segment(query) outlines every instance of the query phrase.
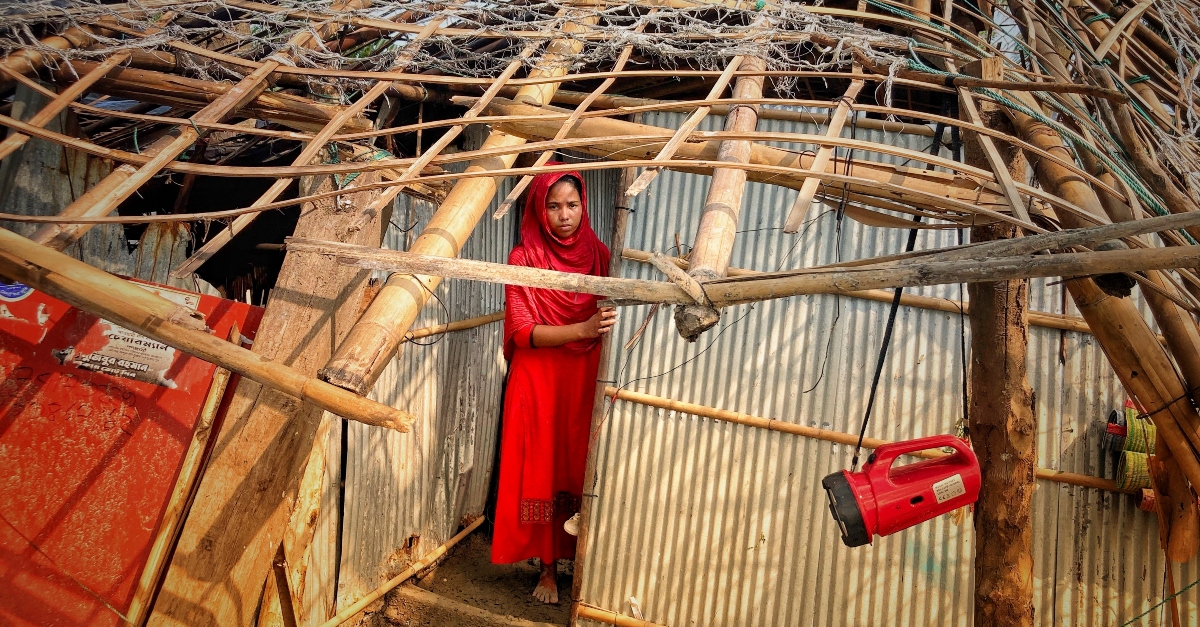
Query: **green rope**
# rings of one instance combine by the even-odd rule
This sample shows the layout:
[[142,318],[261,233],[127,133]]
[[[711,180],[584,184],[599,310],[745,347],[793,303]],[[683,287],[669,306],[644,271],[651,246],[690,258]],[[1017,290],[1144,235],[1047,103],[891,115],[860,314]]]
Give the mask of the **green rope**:
[[1095,22],[1105,19],[1111,18],[1110,14],[1104,13],[1100,13],[1084,20],[1085,25],[1089,25]]
[[[392,157],[391,153],[383,149],[378,149],[373,153],[354,158],[351,162],[359,162],[367,160],[377,161]],[[332,175],[335,183],[339,189],[343,189],[359,176],[362,172],[352,172],[340,178],[336,173]],[[331,142],[325,147],[329,156],[329,163],[336,164],[341,163],[336,142]]]
[[1199,584],[1200,584],[1200,578],[1185,587],[1179,590],[1174,594],[1165,598],[1160,602],[1137,616],[1122,624],[1121,627],[1127,627],[1144,617],[1163,605]]
[[880,1],[881,0],[867,0],[867,4],[915,22],[921,23],[931,27],[953,37],[980,55],[990,56],[988,52],[968,39],[960,35],[952,30],[941,25],[922,18],[910,12]]
[[1125,81],[1127,85],[1131,85],[1143,82],[1151,79],[1150,75],[1143,74],[1139,76],[1134,77]]

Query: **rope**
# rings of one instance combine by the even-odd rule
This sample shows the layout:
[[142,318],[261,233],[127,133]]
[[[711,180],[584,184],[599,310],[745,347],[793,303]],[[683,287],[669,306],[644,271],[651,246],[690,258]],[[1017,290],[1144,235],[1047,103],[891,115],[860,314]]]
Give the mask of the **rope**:
[[1084,20],[1084,25],[1089,25],[1098,21],[1111,18],[1110,14],[1104,13],[1100,13],[1088,18]]
[[1160,602],[1156,604],[1137,616],[1123,623],[1120,627],[1127,627],[1144,617],[1163,605],[1186,592],[1200,583],[1199,578],[1170,596],[1165,598]]

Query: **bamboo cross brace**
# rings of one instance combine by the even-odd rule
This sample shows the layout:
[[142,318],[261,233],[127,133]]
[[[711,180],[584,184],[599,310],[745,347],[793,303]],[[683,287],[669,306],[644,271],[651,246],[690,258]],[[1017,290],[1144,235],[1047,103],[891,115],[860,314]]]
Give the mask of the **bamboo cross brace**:
[[[806,178],[795,201],[790,209],[784,225],[784,233],[797,233],[804,222],[822,179],[810,176]],[[826,137],[839,138],[844,125],[855,99],[865,83],[861,80],[853,80],[840,100],[836,110],[829,123]],[[836,148],[827,144],[822,144],[809,168],[809,172],[824,172]]]
[[[342,109],[310,140],[302,151],[293,161],[292,166],[306,165],[311,162],[348,120],[356,116],[376,100],[387,92],[391,82],[380,80],[365,94],[352,104]],[[225,229],[219,232],[171,273],[171,277],[180,278],[189,276],[246,228],[258,217],[259,213],[248,213],[237,218]],[[407,64],[416,54],[419,48],[442,22],[438,20],[432,20],[408,45],[397,61],[397,66]],[[280,178],[250,206],[257,207],[271,203],[291,185],[291,178]]]
[[[710,112],[711,106],[706,105],[697,108],[680,126],[668,142],[655,157],[654,161],[667,161],[671,160],[679,146],[683,143]],[[729,84],[745,57],[737,55],[729,64],[726,69],[719,77],[705,100],[712,100],[719,98]],[[657,175],[660,169],[656,167],[650,167],[643,172],[626,191],[626,197],[631,198],[636,196],[646,189]]]
[[400,431],[408,431],[416,419],[411,414],[357,395],[267,359],[212,335],[204,324],[182,316],[168,313],[179,309],[178,305],[108,273],[4,229],[0,229],[0,275],[30,286],[87,312],[239,374],[264,385],[308,402],[345,418]]
[[[594,101],[602,95],[616,80],[616,76],[611,76],[606,79],[581,102],[577,106],[551,141],[558,142],[568,135],[582,115]],[[533,176],[525,175],[520,179],[494,213],[492,218],[497,219],[501,218],[509,212],[532,181]],[[633,45],[628,45],[622,51],[614,65],[612,71],[621,72],[631,56],[633,49]],[[539,168],[549,161],[555,150],[551,149],[542,152],[533,165],[532,169]],[[633,32],[640,33],[644,30],[646,22],[640,22]],[[652,16],[659,11],[654,8],[647,16]]]
[[[129,59],[130,53],[121,52],[112,55],[91,71],[86,74],[44,106],[26,122],[36,127],[44,127],[54,119],[78,98],[85,93],[91,85],[104,76],[112,69]],[[12,133],[0,143],[0,160],[12,154],[27,142],[30,137],[19,133]],[[5,72],[12,71],[0,66]]]

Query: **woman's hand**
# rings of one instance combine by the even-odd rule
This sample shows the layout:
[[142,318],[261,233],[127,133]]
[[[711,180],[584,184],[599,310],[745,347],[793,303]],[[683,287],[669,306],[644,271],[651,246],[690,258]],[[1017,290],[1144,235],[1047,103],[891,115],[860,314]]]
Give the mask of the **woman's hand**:
[[610,332],[615,324],[617,317],[617,313],[614,307],[604,307],[581,325],[585,340],[600,337]]

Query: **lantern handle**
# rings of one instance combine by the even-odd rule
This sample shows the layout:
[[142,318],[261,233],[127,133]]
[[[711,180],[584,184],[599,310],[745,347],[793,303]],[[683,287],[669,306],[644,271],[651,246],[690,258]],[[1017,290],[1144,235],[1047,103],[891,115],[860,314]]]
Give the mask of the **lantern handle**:
[[890,477],[890,469],[898,456],[924,450],[940,448],[948,446],[954,448],[957,454],[973,457],[973,453],[966,441],[954,435],[944,434],[900,442],[891,443],[878,447],[872,456],[873,460],[869,462],[873,469],[878,468],[885,470]]

